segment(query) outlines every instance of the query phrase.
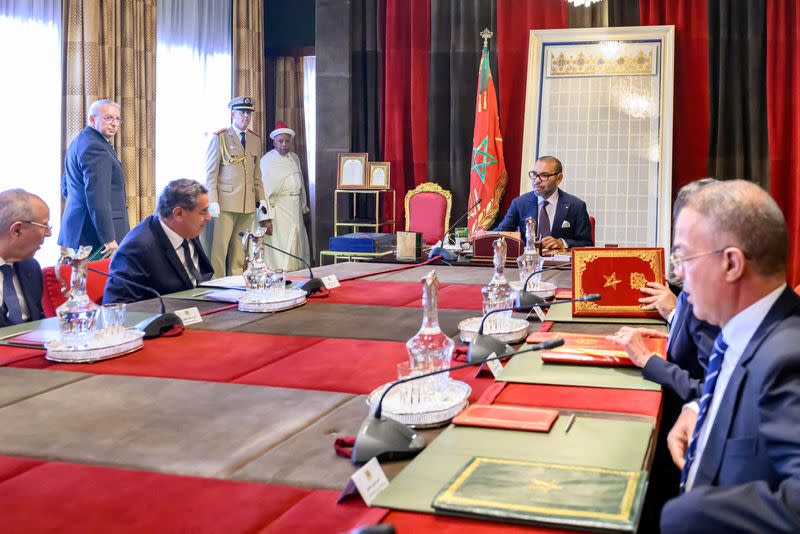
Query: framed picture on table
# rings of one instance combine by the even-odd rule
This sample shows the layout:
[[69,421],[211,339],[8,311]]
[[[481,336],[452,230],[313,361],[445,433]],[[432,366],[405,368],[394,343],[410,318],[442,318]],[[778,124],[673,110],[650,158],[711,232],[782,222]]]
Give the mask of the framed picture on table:
[[339,153],[338,158],[337,189],[366,189],[368,186],[367,181],[368,153]]
[[390,185],[390,162],[369,162],[369,176],[368,185],[369,189],[378,189],[380,190],[389,189]]

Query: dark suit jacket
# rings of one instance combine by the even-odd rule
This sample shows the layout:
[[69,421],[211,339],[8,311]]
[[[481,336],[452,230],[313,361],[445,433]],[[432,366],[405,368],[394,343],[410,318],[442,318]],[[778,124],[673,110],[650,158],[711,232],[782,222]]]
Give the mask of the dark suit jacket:
[[800,297],[787,287],[753,335],[732,374],[711,429],[697,472],[693,488],[688,492],[668,502],[661,514],[661,531],[669,532],[800,532]]
[[[556,238],[564,239],[569,247],[583,247],[594,246],[590,222],[585,202],[577,197],[563,191],[559,188],[559,198],[551,225],[551,235]],[[538,198],[533,191],[522,195],[513,200],[504,218],[494,230],[505,231],[520,231],[523,243],[526,239],[525,219],[532,216],[537,222],[538,229]],[[564,228],[565,221],[568,225]]]
[[75,248],[84,245],[90,245],[95,249],[115,239],[119,244],[129,230],[125,199],[124,179],[121,166],[113,147],[101,134],[88,125],[70,144],[65,157],[65,170],[61,183],[62,195],[66,200],[58,241],[59,245]]
[[[17,276],[29,311],[30,321],[38,320],[44,318],[44,313],[42,305],[43,287],[43,275],[39,263],[33,258],[14,262],[13,267]],[[8,326],[6,318],[6,311],[4,303],[0,315],[0,327]]]
[[[121,278],[150,287],[162,295],[190,289],[193,285],[182,263],[162,227],[156,215],[151,215],[138,224],[122,241],[110,264],[110,278],[106,286],[103,299],[103,303],[130,302],[154,298],[154,294],[124,283]],[[213,270],[198,238],[191,240],[198,253],[199,261],[198,270],[204,280],[210,279],[213,274]]]
[[668,361],[658,358],[650,358],[643,369],[643,378],[670,388],[683,400],[687,401],[700,397],[705,370],[715,339],[719,332],[719,328],[696,318],[693,313],[693,306],[688,302],[686,292],[681,292],[678,297],[675,314],[672,321],[668,357]]

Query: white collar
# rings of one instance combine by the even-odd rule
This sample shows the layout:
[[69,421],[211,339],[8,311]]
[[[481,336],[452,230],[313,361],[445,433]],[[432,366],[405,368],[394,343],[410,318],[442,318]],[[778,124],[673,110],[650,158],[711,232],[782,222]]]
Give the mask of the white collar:
[[182,237],[173,230],[159,217],[158,218],[159,222],[161,225],[167,237],[175,250],[181,247],[184,240],[184,238]]
[[239,129],[234,125],[232,125],[233,130],[236,132],[237,136],[241,137],[241,133],[245,132],[245,130],[241,130]]
[[559,198],[559,191],[557,187],[553,194],[549,197],[545,199],[544,199],[537,194],[536,193],[537,200],[537,204],[541,204],[543,200],[547,200],[551,206],[556,206]]
[[0,257],[0,266],[2,266],[8,263],[4,258]]
[[753,335],[760,325],[787,285],[785,283],[738,313],[727,322],[722,328],[722,335],[729,348],[734,350],[735,354],[742,354]]

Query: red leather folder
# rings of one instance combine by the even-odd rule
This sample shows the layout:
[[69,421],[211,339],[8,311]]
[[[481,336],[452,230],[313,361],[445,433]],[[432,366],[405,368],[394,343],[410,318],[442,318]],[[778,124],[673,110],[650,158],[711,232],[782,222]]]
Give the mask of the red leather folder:
[[[542,360],[546,363],[605,366],[618,366],[631,367],[635,366],[626,353],[617,343],[609,340],[603,335],[553,332],[537,332],[529,335],[526,340],[529,343],[538,343],[559,337],[564,339],[565,343],[561,347],[540,353]],[[666,358],[666,352],[667,338],[645,337],[644,342],[650,351],[662,358]]]
[[524,245],[520,239],[520,232],[488,232],[473,239],[473,254],[472,261],[478,263],[492,263],[494,254],[493,246],[493,242],[500,237],[505,236],[507,248],[506,259],[506,266],[515,267],[517,258],[521,254],[524,249]]
[[644,295],[641,290],[649,282],[664,283],[664,250],[660,248],[577,248],[572,251],[573,269],[573,290],[575,298],[589,294],[597,293],[601,295],[601,300],[592,302],[576,302],[572,304],[574,317],[611,317],[660,318],[657,310],[643,310],[638,300]]
[[467,408],[454,418],[452,422],[457,425],[540,432],[549,432],[555,420],[559,414],[557,410],[541,408],[506,405],[495,405],[473,404]]
[[608,355],[592,353],[590,350],[585,353],[552,350],[554,351],[545,351],[541,353],[542,362],[549,363],[600,366],[625,367],[635,367],[633,361],[626,355]]

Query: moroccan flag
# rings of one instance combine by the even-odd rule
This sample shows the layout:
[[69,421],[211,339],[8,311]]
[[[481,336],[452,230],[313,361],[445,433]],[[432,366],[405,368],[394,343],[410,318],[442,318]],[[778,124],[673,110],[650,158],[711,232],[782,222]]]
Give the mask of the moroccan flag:
[[481,203],[471,210],[468,216],[469,233],[471,237],[476,231],[489,229],[497,216],[499,205],[507,183],[507,175],[504,162],[502,140],[499,123],[497,98],[490,67],[488,46],[483,46],[479,75],[471,162],[468,206],[472,206],[480,199]]

